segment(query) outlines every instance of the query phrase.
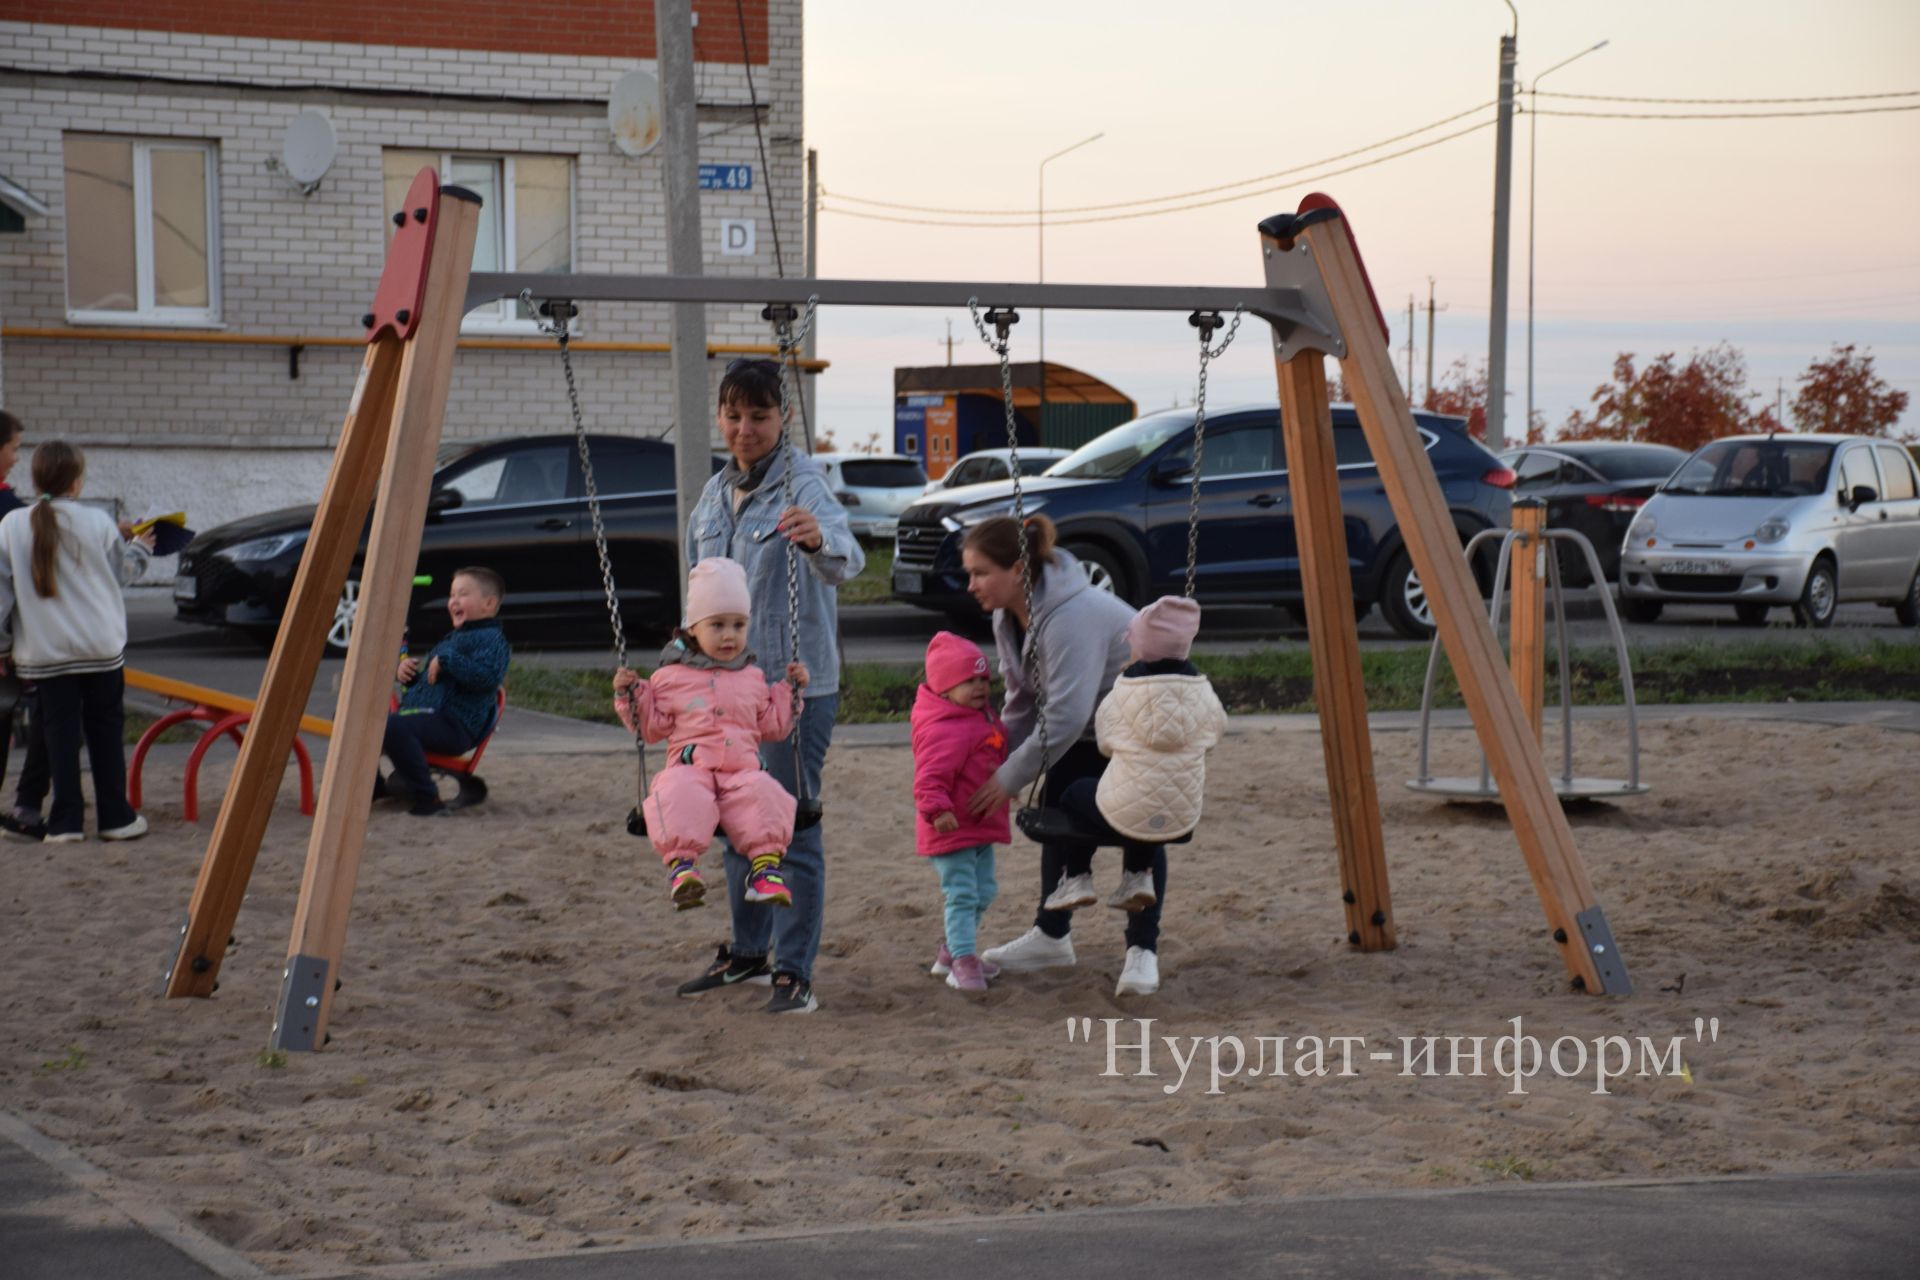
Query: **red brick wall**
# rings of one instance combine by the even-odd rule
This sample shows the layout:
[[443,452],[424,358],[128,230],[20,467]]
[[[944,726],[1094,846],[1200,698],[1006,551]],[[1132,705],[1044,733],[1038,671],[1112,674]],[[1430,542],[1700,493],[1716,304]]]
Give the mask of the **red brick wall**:
[[[654,58],[654,12],[651,0],[0,0],[0,20],[312,41],[434,47],[559,55]],[[734,0],[696,0],[695,57],[706,62],[741,62],[741,41]],[[753,62],[767,63],[768,0],[745,0],[744,11]]]

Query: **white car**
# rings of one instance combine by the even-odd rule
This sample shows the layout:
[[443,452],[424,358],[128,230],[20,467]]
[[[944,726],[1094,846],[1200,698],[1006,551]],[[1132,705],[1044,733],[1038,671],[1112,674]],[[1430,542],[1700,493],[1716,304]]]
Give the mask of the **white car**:
[[900,513],[923,494],[928,479],[918,460],[899,454],[859,454],[819,453],[812,457],[825,471],[827,482],[836,499],[847,509],[849,523],[856,536],[869,539],[894,539]]
[[[941,479],[929,481],[923,491],[927,494],[974,484],[1006,480],[1010,478],[1009,458],[1011,451],[1005,448],[978,449],[962,457]],[[1038,475],[1073,451],[1066,449],[1022,446],[1019,452],[1023,476]]]

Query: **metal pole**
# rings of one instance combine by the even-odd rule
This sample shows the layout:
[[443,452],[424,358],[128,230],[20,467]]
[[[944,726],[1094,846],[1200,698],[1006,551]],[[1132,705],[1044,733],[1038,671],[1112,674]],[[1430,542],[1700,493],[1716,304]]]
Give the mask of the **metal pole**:
[[1529,86],[1529,185],[1527,357],[1526,418],[1524,438],[1530,438],[1533,427],[1534,399],[1535,233],[1535,202],[1537,159],[1537,88],[1539,80],[1556,70],[1605,47],[1610,41],[1602,41],[1556,64],[1535,76]]
[[1496,165],[1494,195],[1490,319],[1488,350],[1488,386],[1486,410],[1486,447],[1497,453],[1506,447],[1504,415],[1506,360],[1510,184],[1514,77],[1517,54],[1517,13],[1514,34],[1502,37],[1499,58],[1499,104],[1496,137]]
[[[1037,266],[1038,270],[1037,283],[1044,284],[1044,178],[1046,166],[1054,160],[1104,137],[1103,130],[1044,158],[1038,165],[1037,218],[1038,247]],[[1044,423],[1046,403],[1045,328],[1046,311],[1043,307],[1038,310],[1038,369],[1039,373],[1038,406],[1035,426],[1037,443],[1044,444]]]
[[1433,400],[1433,376],[1435,329],[1435,313],[1434,278],[1429,276],[1429,298],[1427,306],[1427,340],[1426,375],[1426,393],[1424,404],[1430,410]]
[[[818,150],[808,147],[806,154],[807,184],[807,213],[805,239],[805,274],[809,277],[818,277],[818,229],[819,215]],[[800,376],[803,404],[803,422],[808,424],[817,439],[819,431],[816,409],[817,375],[803,372]],[[809,325],[802,347],[802,358],[810,362],[816,358],[818,321],[817,313],[814,322]]]
[[1409,401],[1413,399],[1414,377],[1415,332],[1415,295],[1410,292],[1407,313],[1408,317],[1407,352],[1407,372],[1405,393]]
[[[676,276],[699,276],[703,273],[691,0],[656,0],[655,10],[659,76],[662,90],[664,158],[663,167],[667,206],[669,271]],[[676,508],[680,526],[684,530],[711,472],[711,410],[707,404],[706,331],[703,302],[675,302],[671,308],[671,334],[676,458]],[[684,557],[678,557],[680,585],[684,594],[687,571]]]

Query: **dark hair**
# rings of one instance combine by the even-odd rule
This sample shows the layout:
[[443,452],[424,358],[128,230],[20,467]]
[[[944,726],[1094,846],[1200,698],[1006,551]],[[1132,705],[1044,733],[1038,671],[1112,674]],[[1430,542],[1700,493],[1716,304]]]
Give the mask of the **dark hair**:
[[452,577],[467,576],[475,581],[481,588],[483,593],[496,600],[503,600],[505,592],[504,580],[500,574],[491,568],[475,566],[456,569]]
[[0,446],[10,443],[24,434],[25,429],[24,425],[18,418],[4,410],[0,410]]
[[777,361],[765,358],[740,358],[729,362],[719,386],[717,404],[720,409],[736,404],[756,408],[778,408],[781,402],[781,370]]
[[[59,497],[71,492],[84,474],[84,456],[78,448],[64,441],[52,439],[35,449],[31,466],[32,479],[41,498]],[[34,502],[29,519],[32,533],[31,576],[35,590],[43,598],[51,599],[57,595],[56,565],[60,539],[58,515],[49,501]]]
[[[995,516],[971,526],[963,541],[962,550],[976,550],[1003,569],[1015,567],[1019,561],[1020,526],[1011,516]],[[1028,551],[1036,568],[1051,567],[1055,564],[1056,528],[1046,515],[1034,515],[1026,518]]]

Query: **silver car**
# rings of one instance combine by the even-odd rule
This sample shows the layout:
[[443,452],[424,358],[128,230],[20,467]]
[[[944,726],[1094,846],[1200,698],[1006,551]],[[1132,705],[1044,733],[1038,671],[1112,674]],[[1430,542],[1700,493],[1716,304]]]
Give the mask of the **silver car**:
[[895,537],[899,514],[922,495],[928,480],[918,460],[899,454],[856,454],[820,453],[812,457],[824,469],[830,490],[846,509],[852,531],[860,538],[890,540]]
[[[1004,447],[975,450],[963,457],[939,479],[927,482],[924,492],[928,494],[941,490],[958,488],[973,484],[1008,480],[1010,476],[1010,451]],[[1055,462],[1068,456],[1073,451],[1061,448],[1021,446],[1020,457],[1023,475],[1030,476],[1042,473]]]
[[1629,529],[1622,548],[1620,586],[1625,613],[1636,622],[1656,619],[1665,603],[1730,604],[1744,624],[1762,624],[1773,606],[1790,606],[1798,623],[1826,628],[1843,601],[1893,606],[1902,625],[1920,625],[1920,480],[1908,451],[1886,441],[1853,435],[1782,434],[1723,438],[1698,449],[1645,504]]

